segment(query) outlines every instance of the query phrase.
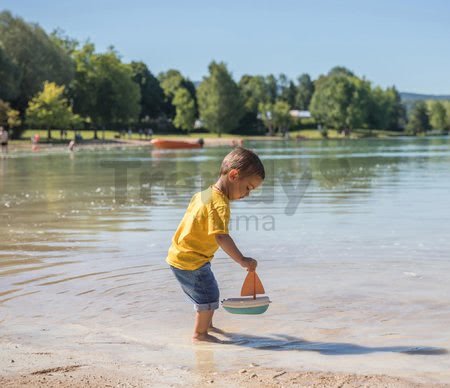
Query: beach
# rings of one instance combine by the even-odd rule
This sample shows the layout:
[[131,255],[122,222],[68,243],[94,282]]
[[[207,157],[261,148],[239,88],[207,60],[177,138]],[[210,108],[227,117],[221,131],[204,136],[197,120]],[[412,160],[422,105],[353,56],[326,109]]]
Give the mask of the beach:
[[[250,142],[245,145],[257,150],[267,168],[268,176],[261,190],[247,200],[232,203],[231,235],[246,254],[259,260],[258,273],[272,302],[267,312],[258,316],[236,316],[219,307],[213,323],[225,332],[217,336],[228,343],[192,345],[191,340],[194,313],[165,263],[168,245],[193,193],[211,182],[229,145],[193,150],[153,152],[147,147],[116,147],[109,149],[82,149],[74,153],[46,150],[40,153],[12,152],[0,162],[1,217],[0,274],[0,386],[9,386],[279,386],[449,386],[450,382],[450,343],[448,297],[449,243],[446,231],[448,208],[450,146],[447,138],[428,139],[288,142]],[[246,273],[220,250],[211,263],[223,298],[237,297]],[[116,182],[114,166],[126,166],[127,180]]]
[[[273,368],[262,367],[255,363],[244,365],[239,369],[216,371],[207,362],[195,369],[181,368],[168,368],[163,365],[133,364],[123,363],[114,358],[109,359],[100,352],[85,354],[81,352],[55,352],[50,348],[31,348],[18,344],[2,342],[2,352],[1,361],[2,373],[0,383],[2,387],[46,387],[50,386],[71,387],[149,387],[213,386],[222,387],[318,387],[358,387],[362,386],[379,387],[443,387],[449,385],[439,384],[421,384],[407,379],[382,375],[352,374],[314,371],[301,369]],[[197,352],[206,354],[219,345],[197,345]],[[9,363],[9,368],[4,367]]]
[[250,2],[74,1],[70,2],[2,0],[0,10],[0,388],[33,387],[297,387],[338,388],[375,387],[450,388],[450,88],[448,47],[450,2],[328,2],[284,1]]

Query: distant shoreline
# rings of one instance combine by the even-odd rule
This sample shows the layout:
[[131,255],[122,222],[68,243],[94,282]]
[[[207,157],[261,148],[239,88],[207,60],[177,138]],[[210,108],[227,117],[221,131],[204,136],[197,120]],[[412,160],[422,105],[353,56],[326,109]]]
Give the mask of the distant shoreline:
[[[232,147],[242,143],[245,147],[245,143],[249,141],[284,141],[288,140],[297,142],[316,140],[348,140],[371,139],[408,138],[431,138],[440,134],[417,136],[408,135],[402,132],[394,132],[374,130],[354,130],[349,137],[340,134],[336,131],[329,131],[329,137],[323,137],[318,130],[302,130],[300,131],[290,132],[288,138],[277,136],[235,136],[228,134],[219,137],[208,134],[194,133],[187,135],[159,135],[153,136],[153,139],[175,140],[192,142],[201,138],[204,140],[204,147],[208,148],[222,146],[228,146]],[[135,137],[130,139],[124,138],[113,138],[109,136],[104,139],[85,139],[76,144],[75,150],[84,149],[101,149],[143,147],[153,148],[151,144],[151,139],[139,139]],[[54,138],[49,141],[46,138],[37,145],[36,149],[32,150],[32,144],[26,137],[19,140],[11,140],[9,143],[9,152],[24,151],[47,151],[52,150],[59,151],[67,149],[71,139],[62,140],[58,138]]]

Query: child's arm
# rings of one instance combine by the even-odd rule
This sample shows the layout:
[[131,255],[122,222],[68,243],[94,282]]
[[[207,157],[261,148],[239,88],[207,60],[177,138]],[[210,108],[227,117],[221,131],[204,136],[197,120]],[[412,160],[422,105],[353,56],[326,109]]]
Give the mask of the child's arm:
[[257,265],[257,261],[252,258],[243,256],[243,255],[237,247],[230,235],[226,234],[216,234],[216,240],[219,246],[234,260],[243,267],[251,271],[255,270]]

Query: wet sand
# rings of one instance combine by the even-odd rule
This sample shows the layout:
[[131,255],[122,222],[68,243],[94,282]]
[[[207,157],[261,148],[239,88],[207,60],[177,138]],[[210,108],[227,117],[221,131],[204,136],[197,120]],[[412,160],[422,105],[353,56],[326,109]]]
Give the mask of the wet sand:
[[[0,387],[135,387],[162,386],[166,387],[191,386],[248,387],[359,387],[363,386],[378,387],[442,387],[447,386],[442,384],[422,384],[403,378],[380,375],[337,373],[302,370],[291,370],[284,368],[268,368],[252,363],[239,369],[231,369],[223,371],[195,369],[183,367],[178,368],[144,364],[138,365],[126,364],[110,358],[101,353],[85,354],[67,351],[61,353],[50,348],[33,348],[1,340],[2,352],[0,358]],[[198,348],[210,348],[224,345],[201,345],[194,345]]]

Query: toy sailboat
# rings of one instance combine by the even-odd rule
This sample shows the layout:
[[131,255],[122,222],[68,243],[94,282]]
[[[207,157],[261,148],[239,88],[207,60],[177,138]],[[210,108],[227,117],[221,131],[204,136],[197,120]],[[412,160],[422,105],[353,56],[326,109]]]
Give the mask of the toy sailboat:
[[235,314],[262,314],[267,310],[271,302],[268,296],[257,297],[256,295],[265,294],[265,291],[261,281],[255,271],[249,271],[244,281],[241,291],[241,296],[252,296],[252,298],[230,298],[222,300],[222,305],[226,311]]

